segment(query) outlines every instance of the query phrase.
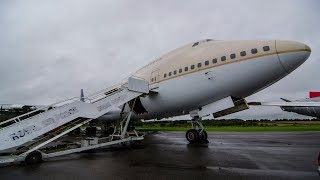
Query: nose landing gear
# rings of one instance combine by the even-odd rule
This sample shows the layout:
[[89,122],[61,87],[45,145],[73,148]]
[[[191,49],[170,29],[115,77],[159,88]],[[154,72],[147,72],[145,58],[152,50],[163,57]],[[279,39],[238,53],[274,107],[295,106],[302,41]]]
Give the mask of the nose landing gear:
[[192,119],[191,123],[192,125],[192,129],[188,130],[186,133],[186,139],[191,143],[209,143],[208,139],[207,141],[208,136],[206,131],[205,131],[203,126],[201,122],[201,118],[197,117],[198,118]]

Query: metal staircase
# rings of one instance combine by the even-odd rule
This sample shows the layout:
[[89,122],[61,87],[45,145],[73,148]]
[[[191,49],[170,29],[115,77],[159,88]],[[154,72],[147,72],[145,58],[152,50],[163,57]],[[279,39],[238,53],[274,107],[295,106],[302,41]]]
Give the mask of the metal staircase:
[[71,122],[71,125],[68,130],[47,140],[40,144],[34,145],[27,152],[31,152],[44,145],[42,143],[48,143],[59,137],[84,124],[105,114],[114,108],[116,108],[143,94],[149,93],[149,86],[146,81],[137,77],[130,77],[127,82],[98,92],[85,98],[83,102],[78,97],[65,100],[40,109],[35,110],[0,123],[0,150],[3,150],[23,145],[59,127]]

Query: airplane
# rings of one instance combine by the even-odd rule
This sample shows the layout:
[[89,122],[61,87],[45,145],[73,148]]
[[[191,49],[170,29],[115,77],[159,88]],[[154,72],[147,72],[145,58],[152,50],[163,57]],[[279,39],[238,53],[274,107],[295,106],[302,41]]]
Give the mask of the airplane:
[[[289,74],[306,61],[310,55],[311,51],[310,47],[303,43],[293,41],[279,40],[247,40],[227,41],[207,39],[187,44],[164,55],[148,64],[131,75],[146,80],[149,84],[150,93],[136,99],[135,104],[129,103],[129,107],[124,105],[105,114],[98,118],[99,121],[105,123],[117,120],[124,109],[132,108],[134,113],[131,119],[136,120],[160,119],[189,114],[192,118],[192,128],[186,132],[186,138],[190,143],[199,142],[207,142],[207,134],[201,122],[202,118],[212,114],[214,118],[219,117],[248,109],[249,106],[245,98],[273,84]],[[127,81],[126,79],[120,83]]]
[[284,98],[279,98],[284,101],[282,102],[253,102],[247,103],[250,105],[270,106],[279,106],[283,111],[292,112],[299,114],[313,117],[320,118],[320,92],[309,92],[309,98],[292,101]]

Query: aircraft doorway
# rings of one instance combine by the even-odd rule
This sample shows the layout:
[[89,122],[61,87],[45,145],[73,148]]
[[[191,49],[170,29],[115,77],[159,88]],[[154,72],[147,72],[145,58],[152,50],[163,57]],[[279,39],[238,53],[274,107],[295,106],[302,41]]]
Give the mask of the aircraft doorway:
[[157,70],[152,71],[150,79],[150,90],[155,89],[159,87],[159,69],[155,69]]

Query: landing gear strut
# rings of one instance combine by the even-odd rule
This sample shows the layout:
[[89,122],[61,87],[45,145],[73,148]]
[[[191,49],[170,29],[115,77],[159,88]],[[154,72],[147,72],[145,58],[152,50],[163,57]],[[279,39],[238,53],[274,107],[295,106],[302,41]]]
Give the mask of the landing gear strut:
[[203,126],[201,122],[201,118],[197,117],[196,117],[191,121],[192,127],[192,129],[188,130],[186,133],[186,139],[191,143],[208,143],[209,141],[207,140],[208,136],[206,131],[205,131]]

